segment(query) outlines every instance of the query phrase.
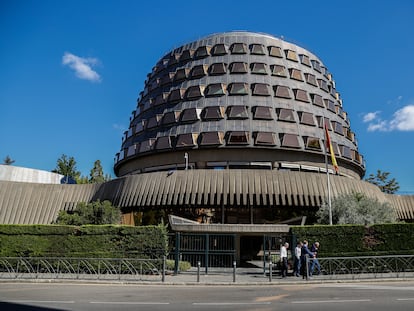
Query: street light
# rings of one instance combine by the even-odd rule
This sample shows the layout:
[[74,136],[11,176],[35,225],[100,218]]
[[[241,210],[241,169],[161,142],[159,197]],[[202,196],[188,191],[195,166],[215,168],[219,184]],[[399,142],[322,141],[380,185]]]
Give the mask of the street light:
[[189,159],[187,151],[184,155],[185,161],[185,170],[189,169],[188,168],[188,157]]

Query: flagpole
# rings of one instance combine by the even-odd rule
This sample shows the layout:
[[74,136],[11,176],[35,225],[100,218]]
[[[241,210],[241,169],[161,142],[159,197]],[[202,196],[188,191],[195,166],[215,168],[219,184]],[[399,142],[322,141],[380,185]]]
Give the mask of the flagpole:
[[328,133],[328,129],[326,127],[326,123],[325,126],[325,145],[324,143],[325,151],[325,162],[327,177],[328,198],[329,218],[329,224],[333,226],[332,215],[331,194],[330,179],[329,175],[328,162],[328,156],[327,152],[328,148],[328,136],[327,138]]

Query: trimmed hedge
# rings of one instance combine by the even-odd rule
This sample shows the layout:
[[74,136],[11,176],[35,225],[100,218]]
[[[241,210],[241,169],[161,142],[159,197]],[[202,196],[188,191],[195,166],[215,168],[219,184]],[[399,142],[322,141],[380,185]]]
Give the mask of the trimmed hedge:
[[168,248],[168,240],[167,231],[164,226],[156,226],[136,227],[130,226],[108,225],[63,226],[57,225],[0,225],[0,257],[16,257],[20,256],[29,257],[74,257],[129,258],[134,257],[145,258],[165,256]]
[[316,241],[320,241],[320,252],[317,254],[322,257],[380,255],[414,254],[414,223],[398,223],[396,224],[389,224],[373,225],[368,227],[361,225],[341,225],[329,226],[325,225],[305,226],[295,226],[291,227],[291,233],[294,240],[299,241],[308,240],[310,245]]

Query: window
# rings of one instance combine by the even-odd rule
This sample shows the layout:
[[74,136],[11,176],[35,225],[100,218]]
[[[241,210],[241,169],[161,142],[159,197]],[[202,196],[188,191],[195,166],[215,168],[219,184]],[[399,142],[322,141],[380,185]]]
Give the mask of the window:
[[319,150],[320,152],[321,148],[320,142],[319,138],[311,137],[304,137],[306,146],[306,149]]
[[341,135],[344,135],[344,129],[343,127],[339,122],[333,121],[332,124],[333,129],[335,133],[337,133]]
[[351,129],[347,128],[345,128],[346,138],[350,140],[350,141],[354,141],[355,136],[353,132],[352,133]]
[[251,54],[260,55],[265,55],[265,48],[263,44],[251,44],[250,47]]
[[278,65],[271,65],[270,67],[272,76],[284,77],[288,76],[286,74],[286,68],[284,66]]
[[162,116],[163,115],[157,115],[152,117],[148,120],[148,122],[146,128],[149,129],[150,129],[154,128],[158,126],[158,123]]
[[274,146],[276,145],[276,134],[271,132],[258,132],[256,133],[255,134],[255,138],[254,143],[255,145]]
[[324,118],[323,116],[316,116],[317,122],[318,127],[323,128],[325,128],[325,123],[326,125],[328,129],[328,130],[332,130],[331,124],[328,118]]
[[307,73],[305,73],[305,78],[307,83],[312,85],[314,86],[318,86],[318,85],[315,75]]
[[248,93],[248,84],[246,83],[233,83],[229,85],[228,88],[229,95],[247,95]]
[[253,63],[250,65],[251,71],[251,73],[256,74],[267,74],[266,64],[262,63]]
[[207,108],[206,106],[202,112],[201,116],[203,120],[219,120],[224,118],[224,114],[225,108],[221,106],[208,106]]
[[291,68],[289,70],[291,80],[292,79],[299,80],[299,81],[303,81],[303,79],[301,71],[297,69]]
[[362,156],[358,153],[359,152],[355,150],[351,150],[352,157],[354,161],[358,163],[362,163]]
[[347,159],[352,159],[352,155],[351,150],[348,146],[340,145],[340,148],[342,157],[349,158]]
[[327,81],[326,81],[322,79],[319,79],[317,80],[320,88],[326,92],[329,92],[329,87],[328,89]]
[[303,54],[300,54],[299,56],[302,64],[307,65],[305,66],[311,67],[311,63],[310,60],[308,56]]
[[180,112],[178,111],[173,111],[165,113],[163,118],[162,119],[162,125],[172,124],[177,122],[179,118]]
[[335,104],[332,100],[326,99],[324,101],[327,108],[329,110],[335,113],[336,113],[336,108]]
[[297,113],[299,114],[300,123],[303,124],[313,126],[315,126],[315,122],[313,116],[313,114],[308,112],[301,112]]
[[210,53],[211,47],[205,46],[201,46],[197,48],[194,54],[194,57],[197,59],[204,58],[210,55]]
[[177,70],[174,77],[174,82],[178,82],[187,79],[188,75],[189,75],[190,69],[188,68],[184,68]]
[[228,133],[227,141],[227,145],[248,145],[249,143],[250,138],[249,137],[249,132],[241,131],[232,131]]
[[252,95],[261,96],[270,96],[269,86],[268,84],[256,83],[252,85]]
[[230,73],[233,74],[240,74],[247,73],[248,71],[247,63],[241,62],[235,62],[230,64]]
[[160,85],[163,86],[168,84],[171,83],[174,77],[175,73],[173,72],[169,72],[169,73],[162,76],[160,81]]
[[207,65],[197,65],[192,68],[191,73],[190,75],[192,79],[196,78],[200,78],[206,75],[207,67]]
[[268,120],[273,120],[272,112],[272,108],[271,107],[261,106],[255,106],[257,107],[253,107],[253,119]]
[[235,43],[230,46],[230,50],[232,54],[246,54],[247,52],[247,45],[244,43]]
[[216,84],[212,84],[208,85],[205,91],[205,96],[208,97],[217,96],[221,96],[225,94],[224,85],[221,83],[214,83]]
[[193,108],[188,108],[190,109],[185,109],[181,114],[181,122],[193,122],[199,120],[200,118],[201,109]]
[[294,89],[295,99],[299,101],[305,102],[309,102],[309,100],[307,92],[303,90],[299,89]]
[[269,56],[281,58],[283,57],[282,52],[280,47],[273,46],[269,46],[268,48],[269,52]]
[[[331,141],[332,147],[335,155],[340,156],[338,144],[335,142]],[[328,153],[330,153],[330,151],[328,148]]]
[[225,45],[223,44],[217,44],[213,46],[211,53],[214,56],[218,56],[227,54],[227,49]]
[[313,104],[323,108],[325,107],[324,104],[322,97],[322,96],[315,94],[311,94],[312,102]]
[[160,105],[166,103],[167,99],[168,99],[169,93],[163,93],[161,94],[160,94],[155,98],[154,105]]
[[289,92],[289,87],[285,86],[278,85],[274,86],[275,97],[286,98],[288,99],[291,98],[290,91]]
[[176,146],[176,148],[194,147],[196,145],[195,143],[197,139],[198,135],[199,134],[193,133],[185,133],[187,134],[182,134],[178,135]]
[[221,75],[226,73],[226,64],[224,63],[213,63],[215,64],[211,64],[209,68],[209,74],[212,75]]
[[293,61],[297,62],[298,61],[296,52],[292,50],[285,50],[285,54],[287,59]]
[[186,99],[189,100],[193,100],[199,98],[203,96],[203,92],[204,88],[205,87],[198,85],[195,86],[191,86],[187,89],[186,94]]
[[168,66],[171,66],[177,64],[179,60],[180,56],[180,54],[175,54],[175,53],[171,55],[169,60],[168,62]]
[[299,139],[298,140],[298,135],[294,134],[282,134],[281,143],[282,141],[281,145],[282,147],[295,148],[300,148]]
[[183,51],[180,57],[180,62],[187,62],[191,60],[194,53],[194,50],[187,50]]
[[146,120],[141,120],[143,121],[139,121],[136,126],[135,131],[136,134],[142,132],[144,129],[146,124]]
[[201,146],[206,146],[221,145],[223,142],[223,136],[224,136],[223,132],[203,132],[202,134],[201,132],[200,145]]
[[278,120],[283,121],[291,122],[295,122],[294,114],[292,109],[279,108],[281,109],[277,109],[278,119]]
[[138,147],[139,147],[139,145],[137,146],[136,144],[132,144],[134,145],[129,146],[127,152],[127,157],[135,155],[137,148]]
[[245,106],[241,106],[232,106],[228,107],[227,111],[227,115],[228,119],[246,119],[249,117],[248,114],[247,107]]
[[139,149],[139,153],[142,153],[150,151],[153,149],[153,145],[155,141],[155,139],[149,139],[142,142],[141,143]]
[[314,70],[319,71],[317,72],[321,73],[321,68],[320,63],[316,60],[312,60],[311,63],[312,61],[312,65],[314,69]]
[[172,147],[172,141],[171,136],[162,136],[164,137],[159,137],[156,142],[155,148],[156,150],[171,149]]

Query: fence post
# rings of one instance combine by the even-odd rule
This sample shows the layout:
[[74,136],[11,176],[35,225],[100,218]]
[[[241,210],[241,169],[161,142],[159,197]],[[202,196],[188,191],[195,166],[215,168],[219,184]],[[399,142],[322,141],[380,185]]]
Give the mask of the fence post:
[[237,282],[236,281],[236,261],[234,261],[233,264],[233,283]]
[[163,262],[162,273],[162,281],[163,283],[165,282],[165,278],[166,262],[166,257],[164,254],[163,258]]
[[273,274],[272,269],[273,264],[271,260],[269,262],[269,282],[272,282],[272,272]]
[[178,232],[176,233],[175,250],[175,261],[174,270],[174,274],[178,274],[179,264],[180,245],[180,233]]
[[199,284],[200,280],[200,271],[201,263],[199,260],[197,263],[197,281]]
[[306,263],[305,270],[306,276],[306,280],[310,279],[309,278],[309,257],[307,254],[305,255]]

